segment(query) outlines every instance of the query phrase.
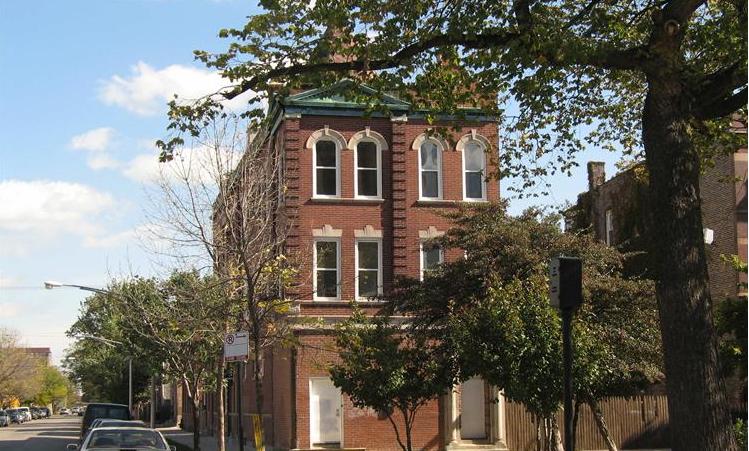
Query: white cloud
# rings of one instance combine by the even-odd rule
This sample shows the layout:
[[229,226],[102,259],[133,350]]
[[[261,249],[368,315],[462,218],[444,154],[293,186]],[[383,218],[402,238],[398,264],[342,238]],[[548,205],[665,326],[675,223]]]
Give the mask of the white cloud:
[[94,235],[85,237],[83,243],[84,246],[90,248],[111,248],[129,244],[133,244],[138,242],[147,230],[145,226],[138,227],[109,235],[95,236]]
[[178,152],[173,160],[167,163],[159,163],[156,151],[138,155],[127,163],[122,171],[124,175],[134,181],[144,184],[153,184],[165,177],[170,180],[186,178],[192,181],[198,181],[210,185],[214,183],[219,172],[224,172],[234,169],[242,154],[236,149],[224,149],[219,153],[214,149],[204,146],[195,147],[183,149]]
[[44,245],[50,241],[70,234],[82,237],[102,235],[103,227],[98,223],[103,214],[114,211],[117,203],[110,194],[100,192],[88,186],[76,183],[40,180],[34,181],[9,180],[0,182],[0,222],[0,253],[22,255],[26,253],[32,248]]
[[109,155],[105,154],[99,155],[92,155],[87,159],[87,163],[90,168],[94,170],[107,169],[114,169],[120,166],[120,163]]
[[110,127],[102,127],[100,128],[93,129],[73,137],[70,144],[73,149],[91,151],[102,151],[107,150],[114,134],[114,129]]
[[111,145],[115,130],[110,127],[100,127],[72,137],[70,145],[73,149],[86,151],[88,153],[87,162],[88,166],[93,170],[112,169],[119,167],[119,162],[116,160],[107,152]]
[[11,303],[0,303],[0,319],[10,319],[16,317],[20,312],[19,306]]
[[[144,116],[154,115],[164,110],[166,103],[172,99],[176,93],[181,99],[196,99],[216,92],[228,86],[230,82],[220,76],[218,72],[175,64],[160,69],[156,69],[143,61],[139,61],[136,65],[132,67],[130,76],[113,75],[109,80],[104,81],[99,92],[99,99],[109,105],[116,105],[136,114]],[[248,96],[241,96],[226,104],[231,109],[241,108]]]

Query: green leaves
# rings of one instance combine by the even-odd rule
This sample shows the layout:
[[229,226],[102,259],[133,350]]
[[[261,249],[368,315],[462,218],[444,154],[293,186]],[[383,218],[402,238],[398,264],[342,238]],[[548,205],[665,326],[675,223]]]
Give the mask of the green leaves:
[[524,403],[534,414],[547,417],[557,410],[562,396],[560,319],[548,300],[548,261],[557,254],[582,258],[584,271],[584,304],[578,312],[574,323],[575,385],[576,396],[582,400],[632,393],[648,383],[662,378],[659,321],[652,282],[623,276],[624,256],[588,236],[561,232],[557,226],[560,218],[531,209],[516,217],[508,216],[502,203],[466,208],[447,215],[457,225],[439,240],[444,248],[467,249],[466,258],[444,264],[423,282],[412,280],[401,281],[389,302],[387,311],[409,316],[411,336],[420,336],[431,349],[430,356],[448,362],[454,357],[455,380],[464,380],[478,374],[502,390],[508,398]]

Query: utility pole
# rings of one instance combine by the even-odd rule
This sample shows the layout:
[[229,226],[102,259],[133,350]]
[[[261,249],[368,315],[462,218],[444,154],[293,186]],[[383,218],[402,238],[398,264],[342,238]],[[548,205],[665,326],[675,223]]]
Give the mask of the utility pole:
[[549,266],[550,288],[551,305],[559,309],[562,321],[563,358],[564,398],[564,450],[573,451],[574,438],[573,423],[573,401],[572,360],[573,356],[572,349],[572,321],[574,313],[582,303],[582,261],[578,258],[561,256],[552,259]]
[[239,451],[244,451],[244,431],[242,417],[242,369],[243,363],[240,361],[236,361],[236,373],[237,380],[235,385],[237,394],[237,407],[238,429]]

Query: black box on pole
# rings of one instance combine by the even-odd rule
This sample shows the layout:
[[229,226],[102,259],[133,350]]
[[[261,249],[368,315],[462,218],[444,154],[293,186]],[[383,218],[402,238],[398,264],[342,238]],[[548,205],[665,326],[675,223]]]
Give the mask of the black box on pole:
[[580,259],[575,257],[556,257],[551,260],[549,268],[550,274],[550,291],[551,305],[562,310],[575,310],[582,304],[582,263]]

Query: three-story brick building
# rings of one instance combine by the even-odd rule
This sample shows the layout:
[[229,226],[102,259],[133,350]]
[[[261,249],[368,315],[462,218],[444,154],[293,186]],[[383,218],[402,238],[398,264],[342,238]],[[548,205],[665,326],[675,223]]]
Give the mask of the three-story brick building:
[[[442,261],[462,257],[462,251],[436,248],[429,240],[446,232],[452,224],[438,213],[464,202],[496,201],[499,197],[498,181],[486,175],[496,172],[497,122],[476,110],[466,110],[461,119],[443,118],[443,122],[429,123],[424,114],[412,113],[410,105],[394,97],[383,97],[389,114],[367,114],[365,107],[340,94],[341,88],[352,89],[352,82],[344,81],[328,89],[309,90],[274,100],[269,109],[273,125],[268,139],[282,157],[282,210],[291,227],[285,242],[285,252],[296,257],[301,266],[294,294],[297,315],[314,318],[325,325],[332,325],[351,314],[351,300],[372,314],[381,306],[375,298],[389,291],[397,277],[418,277]],[[357,408],[332,384],[325,365],[337,358],[331,337],[324,328],[300,328],[296,330],[299,346],[269,350],[264,359],[264,419],[266,443],[278,449],[351,448],[388,450],[397,448],[396,436],[388,419],[375,411]],[[456,388],[449,394],[421,409],[414,430],[414,444],[417,449],[506,449],[502,399],[497,390],[476,377]],[[247,377],[243,383],[244,430],[250,430],[248,416],[254,409],[253,383]],[[231,393],[227,398],[231,432],[236,433],[236,411]],[[209,399],[204,421],[212,430],[216,411]],[[460,124],[460,132],[435,133],[437,127]]]

